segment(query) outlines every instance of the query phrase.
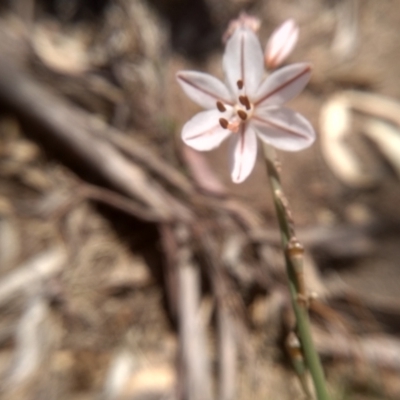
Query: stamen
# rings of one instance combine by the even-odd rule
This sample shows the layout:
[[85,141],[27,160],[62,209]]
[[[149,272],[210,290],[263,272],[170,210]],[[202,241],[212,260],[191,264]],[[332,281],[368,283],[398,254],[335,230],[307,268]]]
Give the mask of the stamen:
[[242,120],[245,121],[247,118],[247,114],[246,112],[242,110],[238,110],[237,113]]
[[237,86],[240,91],[242,89],[244,85],[243,80],[241,80],[241,79],[237,81]]
[[223,129],[227,129],[229,124],[228,120],[224,119],[225,118],[220,118],[219,121],[220,124]]
[[250,102],[247,96],[239,96],[239,100],[241,104],[245,106],[247,110],[250,110],[251,108]]
[[216,105],[218,110],[221,112],[225,112],[226,111],[226,107],[224,105],[221,101],[217,101]]

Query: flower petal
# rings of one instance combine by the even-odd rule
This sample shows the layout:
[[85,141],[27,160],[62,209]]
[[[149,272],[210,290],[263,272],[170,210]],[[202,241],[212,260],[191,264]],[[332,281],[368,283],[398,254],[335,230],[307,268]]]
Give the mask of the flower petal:
[[280,105],[290,100],[299,94],[303,89],[310,79],[312,66],[308,63],[297,63],[286,66],[271,74],[260,86],[256,94],[255,106],[260,107],[271,105]]
[[208,74],[195,71],[179,71],[176,75],[177,81],[188,96],[190,98],[195,102],[204,108],[209,109],[216,108],[216,102],[220,101],[226,104],[232,104],[231,95],[225,84],[216,78]]
[[261,140],[279,149],[289,151],[298,151],[308,147],[315,141],[315,132],[310,122],[301,115],[289,109],[281,107],[258,110],[255,116],[254,114],[251,122]]
[[242,183],[249,175],[254,167],[257,155],[257,137],[254,128],[250,125],[242,124],[239,132],[232,137],[230,151],[231,173],[231,177],[234,183]]
[[268,68],[273,69],[277,67],[289,56],[296,44],[298,39],[299,33],[299,29],[297,24],[293,19],[289,19],[279,26],[272,34],[270,38],[267,43],[265,50],[265,62]]
[[262,78],[264,70],[262,49],[258,38],[251,29],[245,27],[241,27],[236,29],[232,37],[228,40],[223,58],[223,66],[228,84],[233,94],[238,94],[238,85],[237,83],[240,79],[244,85],[244,93],[252,98],[256,92]]
[[216,110],[209,110],[197,114],[185,124],[182,130],[182,140],[189,146],[199,151],[207,151],[217,147],[221,144],[221,142],[231,134],[231,131],[222,128],[219,122],[220,116],[227,117],[226,113],[222,113]]

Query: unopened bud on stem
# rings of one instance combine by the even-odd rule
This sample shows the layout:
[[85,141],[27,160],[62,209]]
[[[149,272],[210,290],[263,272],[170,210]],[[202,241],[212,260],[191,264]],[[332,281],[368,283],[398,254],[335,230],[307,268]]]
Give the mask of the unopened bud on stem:
[[299,33],[299,29],[297,24],[292,18],[286,21],[275,30],[268,41],[265,50],[265,64],[268,69],[274,69],[281,65],[283,62],[290,54],[293,50],[297,42]]

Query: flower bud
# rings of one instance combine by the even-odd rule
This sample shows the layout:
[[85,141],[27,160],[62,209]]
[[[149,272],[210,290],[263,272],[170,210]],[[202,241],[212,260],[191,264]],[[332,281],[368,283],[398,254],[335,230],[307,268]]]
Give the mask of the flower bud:
[[297,42],[299,33],[299,29],[297,24],[292,18],[286,21],[275,30],[268,41],[265,50],[265,64],[268,69],[274,69],[281,65],[285,59],[289,56]]

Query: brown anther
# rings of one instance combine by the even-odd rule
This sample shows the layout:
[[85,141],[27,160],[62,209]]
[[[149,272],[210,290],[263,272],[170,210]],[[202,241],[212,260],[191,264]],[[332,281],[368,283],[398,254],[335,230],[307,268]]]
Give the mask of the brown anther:
[[241,104],[245,106],[247,110],[250,110],[251,108],[250,102],[247,96],[239,96],[239,100]]
[[221,112],[225,112],[226,111],[226,107],[224,105],[221,101],[217,101],[216,105],[218,110]]
[[229,124],[228,120],[224,119],[225,118],[220,118],[219,121],[220,124],[223,129],[227,129]]
[[237,113],[242,120],[245,121],[247,118],[247,114],[246,112],[242,110],[238,110]]
[[241,80],[241,79],[237,81],[237,86],[240,91],[242,89],[244,85],[243,80]]

